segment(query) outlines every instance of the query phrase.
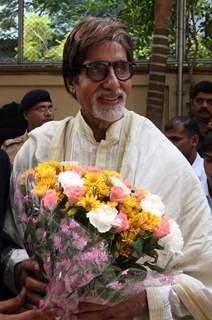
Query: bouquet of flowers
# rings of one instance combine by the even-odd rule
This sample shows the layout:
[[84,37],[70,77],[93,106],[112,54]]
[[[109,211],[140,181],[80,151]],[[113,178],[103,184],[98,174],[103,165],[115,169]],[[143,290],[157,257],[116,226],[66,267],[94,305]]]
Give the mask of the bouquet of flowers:
[[64,309],[64,319],[68,319],[70,312],[77,308],[79,301],[84,301],[103,304],[117,304],[128,297],[142,291],[150,280],[159,285],[165,281],[171,281],[171,277],[166,277],[165,272],[173,255],[180,254],[183,244],[181,233],[176,222],[165,215],[165,208],[159,196],[142,189],[134,188],[115,171],[104,170],[93,167],[83,168],[76,164],[54,161],[39,164],[34,168],[28,170],[18,177],[15,200],[19,207],[21,223],[25,225],[25,234],[24,243],[29,256],[37,260],[40,266],[43,278],[48,282],[47,296],[42,300],[42,306],[58,306]]

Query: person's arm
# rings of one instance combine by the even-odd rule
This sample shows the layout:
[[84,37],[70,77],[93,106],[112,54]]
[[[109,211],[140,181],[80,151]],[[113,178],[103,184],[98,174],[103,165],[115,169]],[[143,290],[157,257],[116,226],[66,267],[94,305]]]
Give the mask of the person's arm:
[[21,310],[22,306],[23,307],[26,300],[26,296],[27,292],[25,288],[23,288],[21,292],[16,297],[9,300],[3,301],[0,302],[0,319],[3,320],[52,320],[61,315],[61,310],[57,309],[49,309],[43,310],[35,309],[18,313],[17,312]]
[[[21,263],[29,258],[28,254],[24,248],[23,240],[24,236],[24,224],[21,224],[19,215],[22,208],[22,204],[21,199],[17,203],[17,196],[14,200],[14,194],[18,187],[16,181],[16,175],[24,171],[28,161],[29,165],[32,160],[34,152],[35,146],[31,142],[28,148],[27,145],[24,145],[17,155],[17,160],[14,165],[11,179],[10,190],[10,206],[9,206],[6,214],[5,221],[3,229],[3,234],[5,246],[3,249],[2,257],[1,260],[4,266],[4,283],[9,289],[15,293],[17,293],[17,287],[15,284],[17,276],[21,280],[20,273],[15,272],[15,268],[17,264],[22,265]],[[24,281],[19,288],[19,289],[24,285]],[[23,273],[26,273],[26,269],[25,271],[23,267]],[[24,161],[19,160],[23,157]],[[22,155],[25,154],[25,157]]]
[[[109,307],[106,305],[100,305],[88,303],[80,303],[78,309],[74,314],[77,318],[77,320],[102,320],[107,319],[126,320],[139,319],[143,320],[147,319],[148,315],[148,307],[147,300],[146,291],[144,291],[139,294],[133,296],[125,301],[111,307]],[[167,318],[163,318],[164,320]]]

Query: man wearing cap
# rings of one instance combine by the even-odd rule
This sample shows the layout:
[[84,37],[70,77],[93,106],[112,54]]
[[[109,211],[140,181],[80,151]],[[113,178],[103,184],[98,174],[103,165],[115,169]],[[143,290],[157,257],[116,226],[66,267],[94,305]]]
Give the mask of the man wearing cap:
[[27,123],[27,128],[26,132],[22,135],[15,138],[6,140],[2,146],[2,148],[6,151],[9,156],[12,165],[16,154],[28,137],[28,133],[35,128],[40,126],[46,122],[54,119],[54,110],[51,97],[48,91],[41,89],[35,89],[37,90],[32,90],[26,93],[22,99],[20,105],[20,112],[24,117]]

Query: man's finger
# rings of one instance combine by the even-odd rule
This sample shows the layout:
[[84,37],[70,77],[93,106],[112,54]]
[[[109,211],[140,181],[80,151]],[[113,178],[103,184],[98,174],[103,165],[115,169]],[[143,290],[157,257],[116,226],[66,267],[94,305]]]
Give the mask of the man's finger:
[[36,261],[29,259],[27,260],[23,260],[25,261],[21,262],[21,267],[27,271],[38,271],[40,270],[39,265]]
[[26,288],[23,288],[19,294],[15,297],[11,299],[5,301],[1,301],[0,304],[0,312],[8,313],[12,313],[17,311],[24,303],[26,299]]
[[106,309],[108,309],[108,305],[102,305],[90,303],[83,302],[81,303],[80,303],[78,307],[78,311],[76,312],[74,312],[74,314],[88,312],[96,311],[100,311]]
[[42,296],[38,294],[37,294],[34,292],[32,292],[28,290],[27,293],[27,302],[34,306],[37,306],[38,308],[41,298],[42,300]]
[[53,320],[57,317],[60,316],[64,315],[63,314],[62,310],[58,309],[47,309],[45,310],[32,310],[24,312],[19,314],[13,315],[6,315],[0,314],[0,319],[3,320],[44,320]]
[[24,284],[26,288],[32,291],[43,293],[47,293],[46,292],[47,283],[43,282],[29,276],[27,276],[24,281]]

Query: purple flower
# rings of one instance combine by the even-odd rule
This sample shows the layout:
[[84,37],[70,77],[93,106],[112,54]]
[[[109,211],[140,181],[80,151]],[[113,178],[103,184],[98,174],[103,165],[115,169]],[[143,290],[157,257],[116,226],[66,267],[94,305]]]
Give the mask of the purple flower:
[[61,230],[64,234],[69,235],[70,235],[70,228],[69,230],[70,226],[66,224],[61,224],[60,227]]
[[82,237],[78,233],[74,232],[73,233],[72,235],[75,246],[81,249],[83,249],[87,244],[87,240]]
[[57,250],[61,251],[61,242],[62,240],[60,236],[56,236],[53,238],[54,244]]
[[70,268],[72,265],[71,260],[67,258],[64,259],[64,261],[63,259],[61,263],[62,265],[66,270],[70,269]]
[[115,281],[110,283],[105,287],[109,288],[114,289],[121,289],[123,287],[121,283],[117,281]]

